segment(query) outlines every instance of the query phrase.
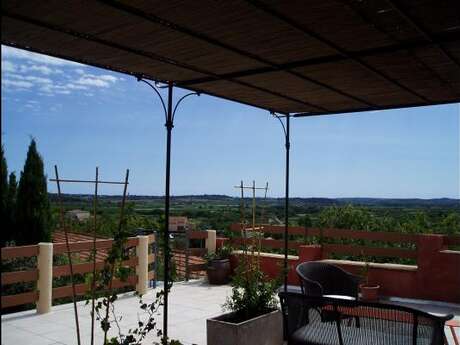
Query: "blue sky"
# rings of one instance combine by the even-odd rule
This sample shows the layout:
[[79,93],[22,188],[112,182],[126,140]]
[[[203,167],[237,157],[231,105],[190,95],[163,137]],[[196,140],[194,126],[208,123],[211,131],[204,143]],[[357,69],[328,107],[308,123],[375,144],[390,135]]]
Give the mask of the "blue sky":
[[[58,165],[61,177],[84,179],[93,177],[97,165],[103,179],[122,180],[126,169],[130,169],[130,194],[164,195],[164,172],[165,138],[164,117],[160,103],[149,88],[132,77],[2,46],[2,139],[10,171],[21,171],[31,136],[36,138],[39,150],[43,156],[48,177],[52,177],[54,164]],[[302,197],[394,197],[408,198],[459,197],[459,154],[460,110],[458,104],[439,106],[298,119],[292,119],[291,182],[291,195]],[[172,194],[218,194],[237,195],[238,191],[232,187],[242,180],[262,185],[269,181],[270,196],[282,196],[284,192],[284,142],[280,124],[265,111],[204,95],[188,98],[178,112],[173,133],[172,172]],[[92,186],[64,185],[64,192],[92,193]],[[119,188],[106,186],[100,192],[110,194],[122,192]],[[175,89],[176,98],[184,94],[183,90]],[[49,191],[55,191],[55,184],[49,183]]]

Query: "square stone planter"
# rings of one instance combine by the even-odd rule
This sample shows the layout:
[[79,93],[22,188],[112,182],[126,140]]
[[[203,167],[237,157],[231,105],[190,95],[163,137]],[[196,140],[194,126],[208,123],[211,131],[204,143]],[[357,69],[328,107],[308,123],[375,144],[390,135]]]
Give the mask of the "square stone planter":
[[232,314],[225,314],[215,318],[207,319],[207,345],[283,345],[283,334],[282,313],[278,310],[274,311],[240,323],[232,323],[227,321]]

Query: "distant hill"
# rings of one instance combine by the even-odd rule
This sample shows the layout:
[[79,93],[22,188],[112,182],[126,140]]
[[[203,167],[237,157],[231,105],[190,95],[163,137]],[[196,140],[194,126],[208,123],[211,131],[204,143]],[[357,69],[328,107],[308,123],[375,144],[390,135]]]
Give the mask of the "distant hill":
[[402,199],[394,198],[340,198],[339,200],[346,203],[350,203],[358,205],[364,205],[397,206],[412,206],[416,205],[423,206],[434,206],[451,207],[460,206],[460,199],[442,198],[425,199],[413,198]]
[[[349,204],[364,206],[399,207],[446,207],[453,208],[458,207],[460,211],[460,199],[446,198],[421,199],[417,198],[368,198],[364,197],[352,198],[317,198],[313,197],[307,198],[294,197],[289,199],[293,205],[304,206],[330,206],[337,205],[337,206]],[[240,198],[225,195],[213,194],[205,195],[178,195],[172,196],[172,202],[186,203],[193,202],[214,202],[239,203]],[[129,200],[134,201],[160,201],[164,200],[164,196],[129,195]],[[75,201],[79,201],[91,199],[93,195],[81,194],[63,194],[63,200],[68,202]],[[98,197],[102,200],[115,202],[120,200],[122,196],[114,195],[102,195]],[[270,203],[283,205],[284,198],[267,198],[266,201]],[[57,201],[57,195],[54,193],[49,193],[51,201]]]

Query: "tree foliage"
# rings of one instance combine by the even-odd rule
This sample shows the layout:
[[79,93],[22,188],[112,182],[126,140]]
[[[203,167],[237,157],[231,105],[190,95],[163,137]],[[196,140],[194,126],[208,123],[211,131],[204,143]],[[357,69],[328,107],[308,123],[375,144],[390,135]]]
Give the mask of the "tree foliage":
[[5,237],[6,241],[14,241],[14,237],[16,226],[16,210],[17,188],[17,182],[15,172],[11,172],[9,176],[6,205],[6,210],[5,221],[7,225],[4,232]]
[[46,177],[44,171],[44,164],[42,159],[37,150],[36,141],[32,139],[29,147],[25,164],[20,179],[18,189],[16,205],[16,218],[18,238],[18,244],[35,244],[43,241],[48,243],[51,239],[51,229],[50,204],[48,198]]
[[3,247],[8,239],[7,232],[8,234],[8,225],[6,221],[8,219],[7,206],[8,185],[7,174],[8,174],[7,169],[7,164],[6,160],[4,156],[3,144],[1,147],[1,179],[0,184],[1,182],[0,195],[0,215],[2,222],[2,228],[4,229],[2,232],[2,245]]
[[417,209],[409,213],[402,210],[397,210],[396,215],[387,214],[388,211],[379,215],[374,211],[366,207],[355,206],[350,204],[345,206],[333,206],[324,208],[319,214],[316,224],[312,225],[324,228],[335,228],[359,230],[372,231],[391,231],[405,233],[428,233],[451,234],[460,234],[460,213],[453,211],[445,211],[439,214],[433,211]]

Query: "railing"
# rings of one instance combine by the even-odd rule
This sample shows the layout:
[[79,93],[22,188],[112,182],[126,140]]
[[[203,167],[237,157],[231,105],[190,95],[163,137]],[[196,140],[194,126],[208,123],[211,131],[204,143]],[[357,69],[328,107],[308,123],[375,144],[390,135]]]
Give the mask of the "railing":
[[[361,231],[342,229],[324,229],[297,227],[289,227],[289,254],[297,254],[288,256],[288,284],[299,285],[299,279],[294,268],[300,263],[311,261],[326,260],[356,275],[366,273],[370,282],[380,285],[380,293],[384,296],[393,296],[443,301],[455,303],[460,303],[460,276],[458,268],[460,267],[460,235],[424,234],[425,233],[411,234],[392,232]],[[263,252],[267,251],[276,252],[270,254],[262,253],[260,264],[265,274],[271,278],[279,278],[282,274],[284,255],[284,226],[264,226],[241,233],[240,224],[232,224],[231,229],[235,236],[231,238],[218,238],[219,245],[229,242],[236,246],[246,243]],[[243,253],[238,250],[234,258],[237,262]],[[364,271],[365,262],[369,262],[368,270]]]
[[451,236],[446,236],[444,240],[444,244],[449,247],[460,247],[460,235],[449,235]]
[[[411,234],[391,232],[357,231],[359,230],[320,228],[290,227],[288,229],[291,238],[288,243],[288,248],[297,251],[299,247],[313,242],[313,239],[322,246],[322,256],[329,259],[335,255],[344,255],[366,257],[380,257],[417,260],[417,246],[420,234]],[[245,238],[241,237],[235,237],[230,240],[233,245],[241,245],[244,243],[255,246],[259,246],[263,249],[284,249],[284,240],[281,238],[285,230],[284,226],[265,225],[258,228],[253,232],[263,233],[264,237],[258,240],[257,236]],[[456,246],[460,245],[460,236],[443,236],[445,246]],[[232,224],[230,230],[236,234],[241,234],[241,224]],[[282,239],[265,238],[267,235],[274,235]],[[339,243],[346,242],[350,240],[357,240],[356,243]],[[252,233],[252,229],[247,229],[246,233]]]
[[[55,265],[55,261],[61,256],[67,253],[66,243],[41,243],[37,245],[14,247],[6,247],[1,249],[2,259],[2,265],[7,260],[22,258],[30,259],[32,263],[35,256],[37,263],[33,269],[9,272],[2,272],[1,276],[2,282],[2,291],[5,286],[17,283],[24,283],[31,282],[35,284],[32,291],[1,297],[2,309],[26,304],[35,303],[39,306],[44,305],[43,312],[49,311],[53,300],[60,298],[72,296],[72,285],[53,287],[53,278],[60,278],[70,276],[70,268],[68,264]],[[154,235],[142,236],[128,238],[125,249],[129,256],[122,264],[126,267],[131,267],[135,273],[130,275],[126,280],[122,281],[114,278],[112,288],[120,288],[133,285],[139,293],[145,293],[149,280],[155,279],[155,271],[148,271],[148,266],[155,261],[155,253],[149,253],[149,245],[155,241]],[[93,241],[70,242],[70,250],[73,256],[81,256],[74,261],[73,268],[74,274],[81,274],[92,273],[93,265],[90,254],[93,249]],[[95,269],[100,270],[104,267],[104,262],[100,256],[105,257],[112,246],[113,240],[96,240],[96,249],[98,253]],[[89,291],[89,287],[85,282],[75,285],[77,295],[84,295]]]
[[[186,231],[182,233],[185,244],[182,248],[173,248],[172,251],[173,256],[176,266],[176,271],[180,276],[184,277],[186,281],[192,278],[197,278],[204,275],[206,266],[204,258],[203,258],[207,253],[214,252],[216,247],[216,230],[206,230],[204,231]],[[191,240],[204,240],[204,247],[190,247]]]
[[[11,259],[26,258],[31,260],[39,255],[39,249],[38,245],[31,245],[29,246],[1,248],[2,266],[3,268],[3,261]],[[34,269],[11,272],[1,272],[2,289],[6,285],[22,282],[36,282],[38,279],[38,271],[36,267]],[[24,304],[34,303],[39,299],[38,291],[35,290],[1,297],[1,301],[2,309]]]

